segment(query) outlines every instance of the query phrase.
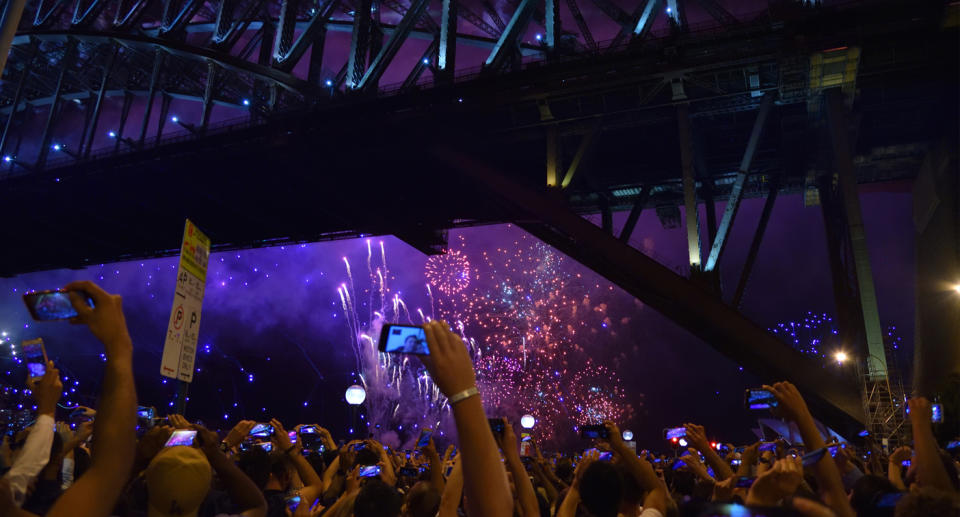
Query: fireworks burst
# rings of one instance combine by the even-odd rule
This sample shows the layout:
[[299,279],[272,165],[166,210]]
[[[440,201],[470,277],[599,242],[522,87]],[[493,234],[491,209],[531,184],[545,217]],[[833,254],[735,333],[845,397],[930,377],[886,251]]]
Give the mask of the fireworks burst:
[[445,295],[453,295],[461,292],[469,286],[471,270],[469,261],[464,253],[458,250],[452,250],[444,254],[430,256],[425,265],[425,274],[428,284],[434,286]]

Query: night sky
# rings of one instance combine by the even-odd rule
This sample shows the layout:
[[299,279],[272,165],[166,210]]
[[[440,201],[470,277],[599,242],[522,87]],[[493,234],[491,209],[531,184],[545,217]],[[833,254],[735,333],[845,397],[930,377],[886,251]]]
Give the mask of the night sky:
[[[348,281],[343,258],[349,259],[357,292],[367,289],[367,240],[359,239],[220,253],[211,256],[195,379],[191,386],[187,416],[218,428],[241,418],[261,420],[275,415],[288,425],[308,422],[328,426],[341,437],[349,426],[350,414],[342,393],[355,380],[356,358],[337,287]],[[661,429],[688,421],[702,422],[713,436],[724,441],[748,441],[752,415],[742,409],[742,390],[757,383],[749,373],[626,293],[570,259],[561,257],[558,271],[574,282],[567,288],[591,296],[591,316],[578,318],[583,328],[568,342],[578,347],[577,358],[617,373],[625,399],[634,409],[620,426],[634,431],[642,445],[661,447]],[[128,324],[136,347],[135,362],[139,400],[165,413],[175,394],[174,381],[164,382],[159,374],[160,353],[173,297],[176,257],[114,264],[80,270],[60,270],[0,279],[0,326],[14,343],[39,336],[68,379],[63,403],[91,403],[101,377],[101,348],[83,328],[55,322],[32,323],[20,297],[25,290],[57,288],[74,279],[93,279],[106,289],[123,295]],[[803,208],[800,196],[779,197],[745,298],[744,313],[765,328],[789,321],[802,321],[807,312],[833,315],[834,309],[820,208]],[[904,358],[909,358],[913,329],[914,250],[910,195],[901,184],[891,190],[865,189],[861,197],[882,322],[903,337]],[[443,300],[431,303],[425,288],[424,267],[427,257],[394,237],[372,237],[374,250],[382,240],[387,257],[389,290],[402,298],[411,312],[436,313]],[[509,224],[450,231],[450,246],[463,252],[477,272],[483,270],[483,253],[496,258],[498,249],[515,251],[518,243],[534,244],[535,239]],[[685,274],[685,226],[665,231],[652,210],[643,214],[630,243],[675,271]],[[724,287],[732,292],[764,201],[746,200],[740,209],[722,266]],[[22,384],[25,370],[10,360],[8,346],[0,349],[6,383]],[[491,292],[496,286],[479,279],[471,284],[471,296]],[[370,323],[364,296],[357,296],[360,324]],[[569,437],[572,422],[557,417],[558,435]],[[509,414],[538,410],[533,403],[519,403]],[[478,325],[467,325],[469,337],[484,339]],[[615,231],[623,224],[627,214],[616,214]],[[826,372],[836,366],[823,360]]]

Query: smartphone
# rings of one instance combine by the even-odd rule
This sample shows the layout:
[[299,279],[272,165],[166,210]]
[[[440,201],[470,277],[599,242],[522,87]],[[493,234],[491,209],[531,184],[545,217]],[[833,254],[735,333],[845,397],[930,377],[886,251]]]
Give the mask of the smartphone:
[[302,426],[299,431],[301,435],[306,434],[317,434],[318,432],[316,426]]
[[836,457],[838,450],[839,446],[838,445],[834,445],[829,447],[828,448],[829,453],[830,451],[831,457]]
[[911,465],[911,460],[905,460],[903,461],[902,462],[902,466],[905,467],[909,468]]
[[734,485],[738,488],[747,488],[751,487],[755,480],[755,478],[749,477],[739,477]]
[[745,407],[750,410],[758,410],[769,409],[777,406],[777,400],[773,394],[766,389],[758,388],[754,388],[745,390]]
[[291,443],[296,444],[298,436],[296,431],[289,431],[288,433],[288,437]]
[[429,443],[433,433],[431,429],[425,427],[421,432],[420,436],[415,447],[419,448],[426,447]]
[[399,475],[411,477],[415,477],[419,475],[419,470],[414,467],[402,467],[398,469]]
[[41,338],[31,340],[22,342],[21,347],[24,354],[28,372],[28,383],[32,383],[45,375],[47,358],[43,342]]
[[155,414],[154,408],[148,407],[139,406],[137,409],[137,415],[139,419],[148,420],[153,421]]
[[488,422],[492,432],[496,436],[502,436],[506,427],[502,418],[489,418]]
[[684,437],[686,435],[686,431],[685,427],[677,427],[675,428],[670,428],[664,429],[664,438],[668,440],[672,440],[676,438]]
[[381,467],[378,465],[371,465],[369,466],[361,466],[359,470],[359,477],[375,477],[380,475],[381,471]]
[[599,461],[604,461],[608,462],[612,460],[612,452],[608,451],[604,451],[606,452],[601,452],[599,455]]
[[946,446],[946,450],[955,450],[960,449],[960,440],[956,440],[949,442]]
[[301,497],[298,495],[296,496],[286,497],[285,501],[291,513],[295,512],[301,501]]
[[[41,321],[49,321],[70,319],[78,315],[69,298],[67,291],[61,290],[48,290],[46,291],[37,291],[24,294],[23,297],[25,303],[34,320]],[[80,292],[81,296],[85,299],[86,303],[92,308],[94,304],[91,298],[85,292]]]
[[251,430],[249,434],[250,436],[261,437],[271,437],[274,431],[272,425],[265,423],[257,423]]
[[267,452],[271,452],[273,450],[273,446],[272,442],[260,442],[255,445],[261,448],[265,451]]
[[580,430],[581,438],[588,439],[605,439],[609,438],[609,433],[606,427],[601,424],[596,425],[588,425],[582,426]]
[[867,430],[862,430],[864,431],[860,431],[858,434],[859,437],[866,437],[870,435],[869,431]]
[[178,429],[173,432],[165,444],[164,447],[185,446],[192,446],[197,432],[196,430]]
[[731,460],[731,465],[734,466],[739,466],[742,464],[742,460],[740,459],[736,459],[736,458]]
[[941,423],[943,420],[943,412],[941,404],[931,404],[931,423]]
[[379,344],[379,348],[380,352],[423,355],[429,355],[429,350],[425,334],[424,328],[416,325],[384,324],[382,328]]
[[765,442],[760,444],[759,449],[758,447],[759,452],[774,451],[776,450],[776,443],[774,442]]

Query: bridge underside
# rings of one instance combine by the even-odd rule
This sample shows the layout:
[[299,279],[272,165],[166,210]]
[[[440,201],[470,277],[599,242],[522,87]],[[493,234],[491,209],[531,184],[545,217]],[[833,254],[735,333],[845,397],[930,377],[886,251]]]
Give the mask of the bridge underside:
[[[818,189],[832,184],[836,170],[821,92],[829,84],[815,84],[815,57],[830,58],[824,50],[840,52],[851,62],[849,48],[863,48],[856,77],[839,80],[848,108],[852,169],[860,183],[910,181],[934,143],[956,134],[957,52],[954,35],[917,22],[892,32],[822,31],[799,44],[788,29],[747,40],[712,41],[681,48],[636,49],[572,63],[549,63],[501,76],[388,97],[353,96],[303,112],[274,116],[253,124],[88,160],[49,162],[46,168],[11,175],[1,183],[0,204],[10,216],[0,235],[9,246],[0,258],[0,275],[175,254],[187,216],[206,231],[219,250],[391,233],[430,254],[445,247],[444,229],[466,225],[513,221],[597,271],[766,380],[791,379],[811,394],[825,422],[850,432],[864,420],[854,380],[822,383],[822,370],[742,316],[706,283],[681,277],[621,242],[606,226],[612,210],[657,209],[666,225],[680,206],[770,195],[770,191],[801,194],[814,205]],[[588,223],[580,215],[603,213],[604,228]],[[711,223],[709,238],[725,227]]]

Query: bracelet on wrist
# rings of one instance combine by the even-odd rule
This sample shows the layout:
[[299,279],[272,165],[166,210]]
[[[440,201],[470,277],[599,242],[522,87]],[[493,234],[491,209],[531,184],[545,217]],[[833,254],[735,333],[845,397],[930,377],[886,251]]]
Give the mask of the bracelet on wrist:
[[472,397],[479,395],[479,391],[476,386],[472,386],[472,387],[457,393],[449,397],[448,396],[448,401],[451,406],[457,403]]

